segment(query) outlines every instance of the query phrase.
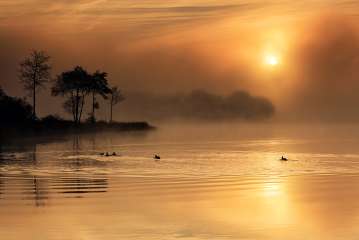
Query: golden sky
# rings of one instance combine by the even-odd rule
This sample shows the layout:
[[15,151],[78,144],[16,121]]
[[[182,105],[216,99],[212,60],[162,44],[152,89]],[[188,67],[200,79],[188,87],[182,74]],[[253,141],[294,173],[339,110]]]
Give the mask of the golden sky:
[[[265,22],[270,18],[291,18],[316,13],[317,11],[334,10],[342,12],[349,15],[357,15],[356,10],[359,4],[357,1],[319,0],[313,0],[293,1],[289,0],[275,1],[251,0],[253,1],[235,0],[198,0],[194,1],[186,0],[170,0],[166,1],[142,0],[60,0],[56,1],[46,0],[2,0],[0,3],[0,23],[2,27],[17,27],[21,28],[32,27],[60,26],[68,28],[73,31],[90,31],[93,29],[103,28],[105,30],[114,32],[123,30],[124,28],[143,27],[149,28],[156,27],[161,27],[185,24],[192,22],[217,20],[232,17],[240,17],[241,21],[250,23]],[[50,31],[56,33],[58,29],[56,27]]]
[[[99,69],[109,72],[111,80],[127,91],[144,91],[156,94],[169,94],[197,89],[205,89],[212,92],[227,93],[237,89],[244,89],[255,95],[267,96],[279,107],[285,109],[294,98],[297,105],[307,106],[309,100],[326,106],[329,102],[341,110],[356,99],[356,91],[359,87],[355,80],[359,78],[358,67],[359,43],[357,21],[359,2],[355,1],[314,0],[292,1],[196,0],[198,1],[180,0],[155,1],[151,0],[15,0],[0,0],[0,43],[2,47],[0,54],[0,69],[3,73],[0,83],[10,94],[22,95],[21,88],[16,78],[16,64],[32,49],[44,49],[51,55],[55,74],[80,64],[92,71]],[[297,99],[307,99],[299,103]]]

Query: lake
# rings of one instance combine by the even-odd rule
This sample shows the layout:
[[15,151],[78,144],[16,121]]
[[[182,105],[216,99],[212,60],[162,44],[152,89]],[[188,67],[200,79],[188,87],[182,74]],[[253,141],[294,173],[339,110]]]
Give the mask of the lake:
[[[309,239],[359,239],[359,127],[352,125],[318,125],[242,124],[197,124],[186,125],[174,124],[161,127],[156,131],[125,133],[103,133],[34,138],[26,138],[10,141],[1,145],[0,154],[0,238],[5,240],[20,239],[125,239],[148,240],[171,239]],[[116,152],[117,156],[101,156],[103,152]],[[155,154],[162,156],[158,162],[152,158]],[[279,161],[282,155],[288,157],[288,161]]]

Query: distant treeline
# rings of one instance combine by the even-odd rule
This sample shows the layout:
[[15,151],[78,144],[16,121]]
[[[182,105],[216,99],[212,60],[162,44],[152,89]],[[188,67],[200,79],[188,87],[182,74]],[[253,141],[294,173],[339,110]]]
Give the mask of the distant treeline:
[[275,107],[268,99],[251,95],[245,91],[236,91],[228,95],[219,95],[207,92],[203,90],[196,90],[186,94],[181,94],[162,96],[164,95],[155,95],[147,93],[128,93],[128,100],[122,107],[123,114],[131,118],[145,118],[151,120],[167,120],[171,119],[188,120],[207,120],[211,121],[226,120],[247,120],[252,121],[261,120],[265,120],[273,116],[275,112]]

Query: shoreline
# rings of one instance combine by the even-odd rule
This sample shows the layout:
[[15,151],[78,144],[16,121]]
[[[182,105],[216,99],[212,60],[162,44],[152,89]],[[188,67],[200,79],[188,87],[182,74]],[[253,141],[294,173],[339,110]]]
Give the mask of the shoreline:
[[87,123],[75,124],[71,121],[60,121],[48,122],[38,121],[40,122],[25,123],[20,125],[16,125],[4,126],[0,127],[0,141],[7,138],[12,137],[47,136],[52,136],[67,134],[76,134],[102,132],[138,132],[154,130],[157,128],[151,125],[146,121],[130,122],[117,122],[109,123],[105,122]]

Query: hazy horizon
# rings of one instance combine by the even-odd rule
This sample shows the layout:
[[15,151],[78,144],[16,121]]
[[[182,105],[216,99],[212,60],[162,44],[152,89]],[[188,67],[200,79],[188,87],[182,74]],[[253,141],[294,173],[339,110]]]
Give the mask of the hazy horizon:
[[[0,1],[0,41],[3,48],[0,54],[1,85],[9,95],[24,96],[22,88],[17,78],[18,63],[33,49],[45,50],[51,57],[54,76],[79,64],[92,72],[98,69],[108,72],[110,82],[119,86],[127,96],[138,92],[164,99],[168,96],[187,94],[194,90],[201,89],[217,95],[224,96],[238,90],[269,99],[275,106],[278,119],[292,119],[327,121],[337,120],[351,122],[359,119],[358,96],[359,80],[359,36],[358,16],[354,10],[359,8],[359,4],[352,1],[303,1],[295,3],[291,1],[220,1],[169,1],[165,3],[158,1],[117,1],[105,0],[57,1],[24,0],[20,1]],[[52,113],[55,108],[60,113],[62,100],[50,97],[49,89],[39,93],[38,109],[40,116]],[[118,106],[116,116],[120,119],[128,119],[133,115],[120,110],[133,108],[129,99]],[[105,114],[100,112],[100,117],[104,118]]]

